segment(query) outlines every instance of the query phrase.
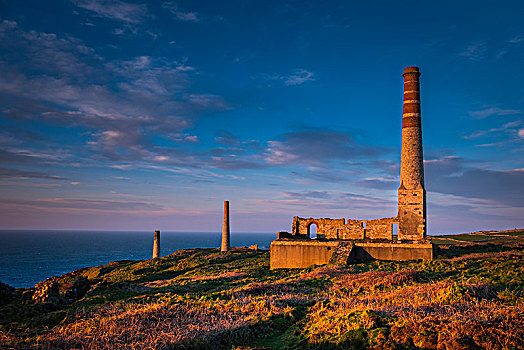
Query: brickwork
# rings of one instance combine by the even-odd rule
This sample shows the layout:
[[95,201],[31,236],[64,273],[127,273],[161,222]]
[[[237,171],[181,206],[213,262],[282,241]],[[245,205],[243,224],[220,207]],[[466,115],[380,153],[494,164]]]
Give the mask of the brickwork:
[[221,250],[222,252],[226,252],[230,250],[230,232],[229,211],[229,201],[224,201],[224,205],[223,224],[222,233]]
[[338,240],[359,240],[367,238],[373,240],[379,239],[384,240],[392,240],[393,231],[391,226],[398,223],[397,217],[371,220],[359,220],[347,219],[347,223],[344,218],[339,219],[323,218],[302,218],[294,216],[292,226],[292,234],[297,237],[301,236],[310,237],[310,229],[311,225],[317,225],[317,238],[321,239]]
[[365,237],[374,240],[387,240],[391,241],[393,238],[393,224],[398,224],[398,221],[396,217],[391,218],[386,218],[371,220],[365,220],[366,224],[365,231]]
[[420,97],[420,84],[419,79],[420,73],[418,67],[407,67],[404,72],[404,95],[403,114],[401,158],[400,175],[400,186],[398,192],[398,209],[399,231],[398,239],[414,241],[426,239],[426,192],[424,188],[424,177]]

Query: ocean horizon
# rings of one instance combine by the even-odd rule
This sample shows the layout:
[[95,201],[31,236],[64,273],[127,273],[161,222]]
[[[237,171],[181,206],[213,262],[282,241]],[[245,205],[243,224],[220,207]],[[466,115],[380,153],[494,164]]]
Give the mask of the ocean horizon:
[[[135,260],[150,259],[152,255],[153,237],[153,231],[131,231],[45,230],[0,230],[0,281],[17,288],[28,288],[49,277],[56,276],[85,267],[102,265],[117,260]],[[179,232],[161,231],[161,256],[169,255],[180,249],[197,248],[220,248],[221,232]],[[238,247],[258,244],[259,248],[269,248],[270,242],[276,238],[276,233],[243,233],[231,232],[231,246]]]

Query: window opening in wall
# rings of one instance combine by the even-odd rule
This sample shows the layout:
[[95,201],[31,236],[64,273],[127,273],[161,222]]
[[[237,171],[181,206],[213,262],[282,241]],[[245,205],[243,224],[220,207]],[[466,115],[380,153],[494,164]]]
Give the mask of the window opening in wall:
[[318,230],[316,223],[310,223],[307,228],[307,231],[309,238],[314,239],[312,238],[317,238],[317,228]]
[[392,230],[393,240],[398,240],[398,224],[394,223],[393,225],[392,223]]

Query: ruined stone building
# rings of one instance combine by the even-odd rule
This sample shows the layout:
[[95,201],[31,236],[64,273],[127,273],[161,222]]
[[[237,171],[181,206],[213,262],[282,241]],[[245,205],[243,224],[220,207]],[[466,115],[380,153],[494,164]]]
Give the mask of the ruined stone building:
[[[403,71],[404,87],[400,176],[400,185],[398,191],[398,211],[396,217],[368,220],[317,218],[303,218],[295,216],[292,223],[291,232],[279,232],[277,239],[271,243],[271,268],[307,267],[313,264],[325,264],[329,262],[344,263],[354,260],[369,258],[391,260],[433,259],[433,246],[426,238],[426,192],[424,186],[424,177],[419,78],[421,74],[418,67],[408,67]],[[310,238],[312,224],[317,228],[317,239]],[[396,240],[393,239],[393,225],[398,225],[398,235]]]

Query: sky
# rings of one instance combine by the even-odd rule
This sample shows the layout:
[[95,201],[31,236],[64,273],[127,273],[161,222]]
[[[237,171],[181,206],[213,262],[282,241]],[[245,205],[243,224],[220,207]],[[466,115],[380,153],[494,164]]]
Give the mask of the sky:
[[150,1],[98,0],[24,1],[0,0],[0,229],[221,231],[223,200],[230,200],[231,232],[289,232],[293,216],[368,219],[396,216],[402,121],[403,69],[408,66],[420,66],[422,120],[429,234],[524,227],[524,3],[520,1],[258,1],[254,0]]

